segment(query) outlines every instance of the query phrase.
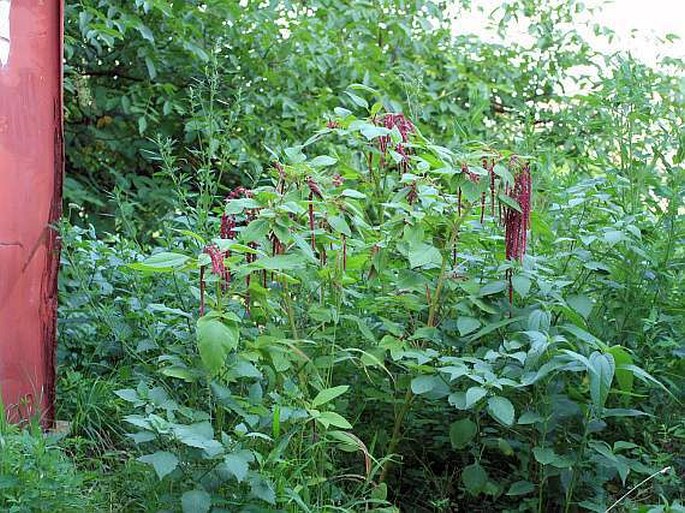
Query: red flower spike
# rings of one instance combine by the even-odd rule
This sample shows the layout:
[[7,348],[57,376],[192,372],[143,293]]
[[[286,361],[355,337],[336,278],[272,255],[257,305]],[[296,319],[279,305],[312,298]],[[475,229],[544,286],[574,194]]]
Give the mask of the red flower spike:
[[[403,143],[407,143],[409,138],[409,134],[415,133],[416,129],[412,122],[401,113],[388,113],[379,119],[374,117],[374,123],[389,129],[397,128],[401,136],[402,141],[395,146],[395,151],[403,157],[398,168],[400,172],[406,172],[408,168],[408,156],[407,151]],[[387,134],[378,138],[378,143],[381,154],[381,167],[384,163],[384,156],[387,152],[388,146],[391,141],[391,137]]]
[[204,272],[205,270],[203,265],[200,269],[200,279],[199,277],[200,285],[200,302],[199,313],[200,317],[204,316],[205,312],[205,289]]
[[226,270],[224,260],[224,254],[220,251],[218,247],[214,245],[209,245],[204,248],[204,253],[209,255],[210,259],[211,259],[212,273],[224,278]]

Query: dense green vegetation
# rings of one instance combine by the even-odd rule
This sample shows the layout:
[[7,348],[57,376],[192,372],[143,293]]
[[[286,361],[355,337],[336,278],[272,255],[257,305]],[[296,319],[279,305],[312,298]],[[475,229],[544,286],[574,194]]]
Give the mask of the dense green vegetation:
[[[652,476],[611,511],[685,511],[685,345],[684,239],[685,155],[683,61],[667,60],[655,70],[624,54],[598,55],[576,29],[593,15],[576,0],[509,0],[490,16],[502,43],[453,34],[467,4],[424,0],[269,2],[68,0],[66,26],[66,118],[67,170],[60,293],[58,419],[71,421],[69,434],[46,439],[34,430],[0,425],[0,509],[9,511],[292,512],[606,511],[627,491]],[[507,28],[518,19],[532,35],[529,46],[507,40]]]

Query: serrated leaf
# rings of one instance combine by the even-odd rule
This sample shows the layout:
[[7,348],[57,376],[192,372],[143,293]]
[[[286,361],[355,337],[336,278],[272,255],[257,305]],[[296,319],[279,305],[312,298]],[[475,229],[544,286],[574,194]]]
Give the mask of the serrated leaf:
[[204,490],[197,489],[183,493],[181,501],[183,513],[208,513],[212,505],[211,496]]
[[410,249],[408,255],[410,266],[413,269],[421,267],[424,268],[436,268],[441,266],[442,262],[442,256],[437,248],[429,244],[423,243],[413,245]]
[[468,492],[473,495],[477,495],[482,492],[487,482],[488,478],[487,474],[481,465],[475,463],[468,466],[463,469],[461,477],[463,484]]
[[457,328],[461,336],[467,335],[473,332],[479,328],[481,324],[479,320],[472,317],[464,316],[459,316],[457,320]]
[[507,426],[511,426],[515,419],[515,410],[513,404],[507,398],[496,396],[488,399],[488,413],[496,420],[502,424]]
[[411,389],[414,394],[419,395],[427,393],[434,389],[436,387],[439,380],[436,376],[421,375],[416,377],[412,379],[411,384]]
[[237,348],[240,334],[237,324],[231,322],[227,323],[215,317],[206,316],[200,318],[197,322],[197,344],[199,353],[204,366],[211,375],[216,374],[223,366],[226,358],[229,353]]
[[528,277],[521,275],[517,275],[512,278],[512,286],[515,292],[521,297],[526,297],[529,293],[532,285],[532,281]]
[[468,445],[474,438],[477,432],[477,426],[474,422],[467,418],[452,422],[449,433],[451,445],[456,449],[462,449]]
[[138,460],[144,463],[152,465],[159,479],[161,480],[176,469],[179,463],[177,456],[170,452],[164,451],[159,451],[152,454],[145,455],[138,458]]
[[481,399],[487,395],[487,391],[481,387],[471,387],[466,391],[465,400],[465,408],[467,409],[478,403]]
[[242,450],[238,452],[226,455],[224,459],[225,467],[236,479],[239,483],[245,480],[249,470],[249,464],[254,461],[254,456],[250,450]]

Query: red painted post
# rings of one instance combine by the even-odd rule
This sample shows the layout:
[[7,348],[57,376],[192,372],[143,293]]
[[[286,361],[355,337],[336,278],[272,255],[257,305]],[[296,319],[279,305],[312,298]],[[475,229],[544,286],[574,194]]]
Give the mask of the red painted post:
[[60,218],[63,165],[62,117],[62,73],[63,7],[62,0],[0,0],[0,390],[7,415],[12,422],[39,415],[45,428],[53,423],[54,407],[57,283],[59,257],[59,241],[53,225]]

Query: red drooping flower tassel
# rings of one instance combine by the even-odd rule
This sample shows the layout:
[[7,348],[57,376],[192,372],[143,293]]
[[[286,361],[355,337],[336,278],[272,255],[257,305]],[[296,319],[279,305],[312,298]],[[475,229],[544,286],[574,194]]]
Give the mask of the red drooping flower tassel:
[[306,182],[310,190],[309,197],[308,216],[309,214],[309,224],[311,236],[311,242],[312,250],[316,251],[315,227],[314,206],[313,201],[315,196],[319,199],[323,198],[321,191],[318,185],[315,180],[311,177],[307,177]]
[[204,270],[205,272],[204,266],[200,266],[200,276],[199,280],[200,290],[200,302],[199,313],[200,317],[204,316],[205,312],[205,291]]
[[[532,186],[529,166],[526,162],[515,174],[513,187],[507,187],[506,194],[518,203],[520,210],[504,205],[503,210],[503,216],[505,228],[506,259],[510,261],[522,261],[527,249],[527,233],[530,226],[530,219]],[[512,270],[508,269],[506,275],[509,286],[509,302],[513,304]]]
[[[395,146],[395,151],[403,157],[397,169],[401,172],[406,172],[408,168],[408,153],[405,145],[409,139],[409,134],[415,133],[416,129],[412,122],[401,113],[387,113],[379,119],[374,118],[374,122],[379,125],[389,129],[397,128],[400,134],[402,141]],[[378,143],[381,154],[381,162],[384,163],[384,156],[387,152],[388,146],[391,140],[390,135],[385,135],[378,138]]]
[[520,212],[516,209],[504,205],[504,213],[506,254],[507,260],[517,260],[521,261],[526,251],[527,243],[527,231],[530,226],[531,196],[531,178],[529,165],[525,164],[515,175],[515,179],[513,187],[508,188],[507,195],[518,203],[520,207]]
[[343,271],[346,271],[347,261],[347,248],[346,237],[343,233],[341,236],[342,250],[342,261]]

